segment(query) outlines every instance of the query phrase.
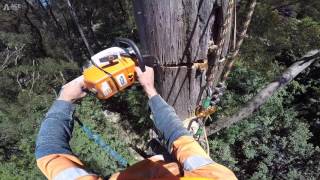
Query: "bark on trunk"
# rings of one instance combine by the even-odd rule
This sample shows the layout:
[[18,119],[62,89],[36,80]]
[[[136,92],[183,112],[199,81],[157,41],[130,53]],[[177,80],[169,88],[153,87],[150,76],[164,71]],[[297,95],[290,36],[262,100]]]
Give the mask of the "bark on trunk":
[[[157,89],[161,95],[168,103],[174,107],[178,115],[183,119],[191,115],[196,106],[196,102],[201,88],[205,82],[205,72],[201,72],[192,67],[193,63],[198,61],[207,59],[208,45],[210,40],[216,40],[227,9],[228,1],[222,1],[222,4],[218,5],[215,0],[176,0],[172,1],[168,0],[134,0],[135,16],[139,31],[141,43],[145,52],[156,57],[157,57],[159,66],[156,70],[156,83]],[[222,70],[223,64],[217,64],[216,68],[215,79],[219,79]],[[224,45],[223,56],[227,53],[230,38],[227,38]]]
[[233,124],[240,121],[245,118],[250,116],[256,111],[275,93],[281,88],[285,86],[295,78],[299,74],[308,67],[315,61],[320,59],[320,50],[315,50],[309,52],[298,61],[292,65],[278,78],[273,82],[269,84],[264,88],[254,97],[241,109],[236,113],[233,116],[218,120],[207,128],[208,130],[208,135],[212,135],[222,129],[229,127]]

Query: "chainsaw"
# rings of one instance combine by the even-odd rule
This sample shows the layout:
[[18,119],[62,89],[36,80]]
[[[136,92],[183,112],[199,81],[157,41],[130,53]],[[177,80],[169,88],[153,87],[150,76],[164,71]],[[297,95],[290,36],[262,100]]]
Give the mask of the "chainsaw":
[[135,66],[138,65],[143,73],[146,69],[146,60],[148,66],[153,67],[154,60],[155,58],[151,56],[142,56],[140,51],[135,43],[129,39],[123,38],[119,38],[114,42],[117,46],[106,49],[98,53],[91,57],[90,62],[90,66],[84,69],[83,74],[84,78],[85,86],[88,90],[96,94],[98,98],[103,100],[107,99],[111,97],[117,93],[131,86],[136,82],[137,76],[135,70]]

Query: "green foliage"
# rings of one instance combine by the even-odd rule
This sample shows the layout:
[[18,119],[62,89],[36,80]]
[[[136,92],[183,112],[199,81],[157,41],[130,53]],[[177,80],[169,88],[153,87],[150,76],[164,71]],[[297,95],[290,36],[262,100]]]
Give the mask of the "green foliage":
[[244,61],[244,64],[261,72],[262,72],[272,79],[272,74],[278,74],[279,70],[278,64],[290,65],[309,50],[319,48],[320,44],[320,21],[315,21],[309,17],[298,19],[285,17],[281,15],[271,6],[272,2],[268,3],[260,3],[255,10],[255,14],[253,17],[253,21],[250,27],[250,37],[245,42],[241,50],[242,54],[241,57]]
[[[152,122],[148,115],[149,111],[148,100],[143,91],[141,86],[134,85],[132,88],[128,89],[124,92],[120,93],[113,98],[110,103],[105,104],[105,106],[113,111],[115,111],[121,113],[124,119],[130,123],[130,127],[124,127],[127,125],[123,124],[124,128],[129,128],[141,137],[142,136],[146,135],[145,129],[149,129],[152,125],[151,122]],[[117,108],[112,104],[118,104]],[[123,114],[123,112],[128,112],[126,113]],[[140,115],[144,114],[144,116]]]
[[[319,149],[320,144],[316,137],[319,137],[318,113],[319,107],[319,78],[318,71],[319,65],[315,64],[308,69],[286,87],[271,98],[254,115],[231,127],[220,132],[218,136],[210,137],[210,144],[213,157],[216,161],[225,164],[235,171],[240,179],[318,179],[320,166]],[[293,63],[307,51],[320,47],[319,21],[306,16],[300,19],[284,17],[281,12],[273,9],[283,1],[261,1],[257,8],[250,31],[250,36],[242,47],[240,59],[228,82],[228,91],[222,99],[220,110],[215,119],[233,114],[265,85],[272,80],[285,68]]]
[[[123,133],[121,128],[120,128],[108,117],[103,113],[102,108],[102,104],[94,97],[89,97],[84,99],[81,104],[77,110],[79,117],[83,123],[93,129],[95,133],[101,135],[102,139],[120,154],[128,160],[130,164],[134,163],[135,161],[133,156],[128,149],[129,140],[124,137],[129,136]],[[116,160],[112,159],[108,154],[97,145],[93,141],[92,143],[77,124],[75,129],[71,143],[71,146],[75,154],[79,156],[82,161],[86,164],[89,169],[96,173],[104,176],[108,176],[122,169],[116,162]]]
[[28,34],[23,34],[9,33],[0,31],[0,38],[3,44],[4,43],[8,48],[13,49],[17,47],[21,47],[27,45],[25,44],[30,44],[30,35]]
[[[10,51],[14,51],[24,46],[22,51],[17,55],[7,61],[7,65],[0,73],[1,80],[0,87],[1,88],[0,95],[0,137],[1,141],[0,146],[0,175],[1,179],[44,179],[41,173],[36,167],[36,162],[34,156],[34,151],[35,139],[41,120],[51,104],[56,93],[55,89],[65,80],[60,75],[69,71],[75,70],[76,66],[66,62],[49,58],[31,58],[30,50],[33,48],[30,42],[31,36],[0,32],[0,39]],[[11,52],[4,50],[0,52],[4,55]]]
[[[38,9],[29,11],[28,16],[35,27],[31,27],[25,18],[16,13],[4,14],[1,18],[5,22],[10,19],[11,23],[16,23],[13,19],[23,22],[15,25],[17,30],[15,32],[9,22],[4,24],[4,29],[8,27],[9,32],[0,31],[1,53],[1,58],[5,58],[9,53],[13,54],[0,71],[0,140],[0,179],[44,179],[37,168],[33,153],[34,153],[35,138],[44,114],[48,109],[59,92],[61,85],[79,75],[80,69],[77,64],[81,64],[88,59],[83,56],[87,54],[82,41],[79,37],[78,30],[72,26],[71,17],[67,15],[68,11],[64,3],[58,2],[57,7],[53,11],[56,16],[49,17],[46,13]],[[120,2],[106,1],[97,2],[88,4],[84,2],[75,2],[75,6],[81,24],[85,31],[90,43],[96,51],[102,50],[102,46],[109,45],[115,36],[132,36],[132,29],[128,28],[134,26],[133,18],[126,10],[131,8],[131,2],[125,0]],[[106,117],[102,110],[102,104],[94,98],[88,98],[82,102],[78,110],[80,118],[97,133],[101,134],[103,139],[121,154],[127,158],[131,164],[135,162],[134,157],[128,149],[130,139],[122,139],[130,136],[121,129],[124,128]],[[94,172],[107,176],[121,169],[116,163],[93,143],[86,138],[77,124],[71,144],[75,152]],[[139,103],[133,101],[127,104],[133,105],[135,110],[130,111],[140,118],[136,110],[140,108]],[[95,28],[91,29],[91,23],[87,24],[89,18],[93,17],[88,10],[95,10],[92,21]],[[133,94],[126,97],[120,95],[121,102],[132,99]],[[100,40],[98,43],[92,36],[93,31]],[[56,9],[65,13],[55,13]],[[58,18],[58,23],[54,22],[53,18]]]
[[[5,13],[1,11],[0,44],[0,58],[4,59],[9,54],[13,54],[4,65],[0,64],[0,179],[45,179],[37,167],[33,154],[36,135],[43,117],[57,95],[61,85],[79,75],[81,65],[87,60],[88,54],[67,10],[66,4],[58,0],[53,6],[54,17],[39,7],[34,6],[27,14],[35,27],[31,28],[24,13]],[[222,131],[216,136],[210,138],[211,153],[214,160],[227,166],[234,170],[240,179],[318,179],[320,175],[320,139],[320,101],[319,62],[303,73],[285,89],[278,92],[255,115],[228,129]],[[258,3],[249,32],[249,35],[241,49],[241,56],[228,82],[228,90],[224,96],[216,118],[231,115],[235,112],[278,74],[308,50],[320,47],[320,1],[263,0]],[[105,102],[98,101],[95,97],[86,97],[77,108],[77,114],[83,122],[97,133],[132,164],[136,161],[135,156],[127,147],[134,146],[143,146],[148,137],[147,131],[152,125],[149,115],[147,101],[139,86],[135,86]],[[96,0],[98,1],[73,1],[78,17],[91,46],[97,52],[111,45],[114,38],[120,36],[138,40],[132,10],[131,0],[114,1]],[[71,145],[74,151],[92,172],[107,176],[121,169],[115,161],[86,137],[79,126],[75,124]],[[240,18],[245,12],[243,6],[247,1],[241,1]],[[121,113],[119,117],[109,111]]]
[[319,8],[320,10],[320,5],[319,1],[307,0],[302,1],[292,0],[260,0],[262,1],[258,1],[262,4],[266,4],[273,10],[282,15],[286,17],[291,17],[299,19],[302,19],[306,17],[309,17],[317,21],[319,21],[320,13]]
[[[298,118],[297,113],[291,106],[290,98],[292,100],[295,92],[299,91],[300,87],[296,88],[292,92],[286,90],[282,90],[272,97],[253,117],[249,118],[230,128],[222,131],[219,135],[212,138],[210,144],[212,148],[211,150],[215,160],[219,162],[224,163],[236,171],[237,175],[242,179],[284,179],[304,177],[315,177],[319,176],[318,169],[320,168],[319,159],[313,159],[318,156],[320,152],[318,147],[309,142],[312,135],[309,129],[309,125],[302,119]],[[231,77],[229,84],[229,91],[223,99],[222,107],[224,115],[219,115],[216,119],[237,109],[252,95],[256,93],[250,89],[258,89],[266,83],[257,72],[253,74],[254,70],[249,70],[244,67],[238,66]],[[245,96],[239,92],[246,92]],[[242,88],[242,91],[238,90]]]

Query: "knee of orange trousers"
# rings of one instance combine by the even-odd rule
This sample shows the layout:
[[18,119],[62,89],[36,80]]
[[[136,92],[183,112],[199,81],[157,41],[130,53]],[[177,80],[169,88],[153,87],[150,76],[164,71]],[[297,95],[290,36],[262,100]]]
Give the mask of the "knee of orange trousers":
[[184,171],[184,175],[188,177],[199,177],[208,178],[216,180],[237,180],[237,178],[233,172],[231,170],[224,166],[217,163],[215,163],[213,164],[207,165],[191,171]]
[[172,152],[173,154],[181,165],[183,165],[186,161],[188,159],[191,157],[199,157],[205,159],[211,160],[211,159],[199,144],[194,138],[187,136],[182,136],[173,143]]
[[184,176],[199,177],[203,177],[217,179],[237,179],[233,172],[230,169],[215,162],[210,158],[197,141],[196,141],[191,137],[186,136],[182,136],[173,143],[173,153],[181,165],[184,169]]
[[158,156],[154,156],[150,158],[139,162],[133,165],[125,170],[121,172],[116,173],[111,176],[110,180],[118,180],[143,179],[147,179],[168,177],[177,177],[181,176],[180,168],[178,164],[174,162],[166,162]]

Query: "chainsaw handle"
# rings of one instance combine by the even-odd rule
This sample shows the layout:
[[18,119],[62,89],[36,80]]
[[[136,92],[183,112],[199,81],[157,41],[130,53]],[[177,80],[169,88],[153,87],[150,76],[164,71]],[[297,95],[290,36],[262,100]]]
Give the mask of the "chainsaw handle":
[[140,50],[139,49],[135,43],[131,40],[126,38],[116,38],[115,43],[120,46],[122,45],[120,44],[124,44],[132,48],[135,53],[136,56],[138,61],[138,65],[143,73],[144,72],[146,71],[145,64],[143,57],[141,54]]

